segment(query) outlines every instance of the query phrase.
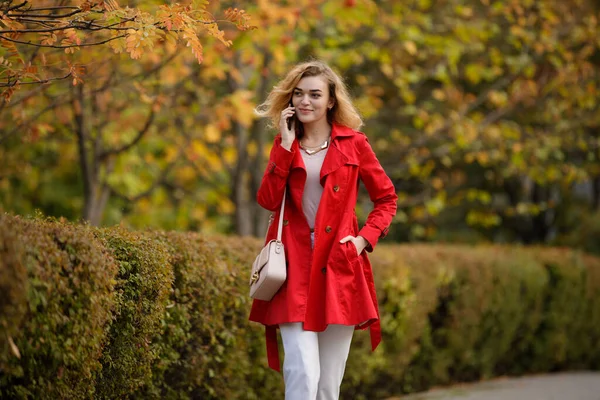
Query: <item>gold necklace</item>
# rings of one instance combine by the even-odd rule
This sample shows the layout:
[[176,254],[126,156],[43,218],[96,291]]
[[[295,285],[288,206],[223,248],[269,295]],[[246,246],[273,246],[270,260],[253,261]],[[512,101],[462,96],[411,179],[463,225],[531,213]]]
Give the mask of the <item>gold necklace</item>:
[[299,144],[300,148],[304,150],[308,155],[312,155],[317,153],[325,149],[329,146],[329,142],[330,138],[329,136],[322,144],[317,146],[311,147],[306,146],[299,142]]

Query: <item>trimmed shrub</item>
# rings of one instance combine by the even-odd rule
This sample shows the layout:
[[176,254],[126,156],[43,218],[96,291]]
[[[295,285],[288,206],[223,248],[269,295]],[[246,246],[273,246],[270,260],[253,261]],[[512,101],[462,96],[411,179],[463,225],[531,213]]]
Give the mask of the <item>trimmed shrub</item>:
[[[5,241],[11,236],[23,251],[11,254],[20,258],[12,261],[12,266],[25,265],[28,281],[15,284],[28,290],[24,292],[27,308],[21,318],[12,319],[16,325],[12,327],[13,340],[20,355],[3,360],[0,378],[0,393],[2,398],[25,398],[48,399],[65,398],[76,399],[91,398],[94,393],[94,374],[100,367],[99,360],[106,334],[105,327],[110,319],[114,300],[113,284],[116,267],[112,258],[98,243],[85,227],[49,220],[33,220],[4,216],[0,222]],[[4,261],[11,258],[2,257],[0,271],[11,267]],[[13,306],[19,307],[20,297]]]
[[239,239],[234,242],[225,237],[213,237],[209,240],[201,235],[191,233],[185,234],[174,232],[157,232],[155,237],[167,246],[174,275],[173,287],[163,321],[161,334],[154,339],[161,345],[161,356],[153,366],[153,384],[136,392],[136,398],[182,399],[186,398],[203,399],[215,398],[224,399],[244,398],[249,399],[269,398],[269,392],[262,392],[267,389],[264,384],[248,385],[251,378],[261,382],[260,374],[256,378],[256,369],[267,369],[252,362],[251,353],[262,354],[264,346],[255,331],[248,329],[247,313],[250,300],[245,292],[245,276],[242,280],[236,272],[241,262],[240,258],[249,257],[255,244],[255,240]]
[[169,295],[172,289],[173,271],[168,261],[169,257],[165,246],[147,234],[129,231],[120,227],[115,228],[94,230],[94,234],[102,245],[110,250],[117,263],[118,271],[114,288],[116,301],[113,319],[109,329],[107,345],[100,359],[102,368],[96,379],[96,398],[123,398],[129,396],[140,388],[152,382],[152,364],[159,359],[161,343],[152,340],[161,334],[161,322],[166,309]]
[[382,319],[383,342],[375,354],[369,355],[368,339],[356,334],[343,386],[343,397],[359,399],[381,398],[395,394],[425,390],[433,386],[488,378],[500,375],[598,367],[600,353],[595,345],[600,334],[599,307],[600,263],[598,259],[569,249],[525,248],[502,246],[445,246],[408,245],[404,246],[380,246],[371,258],[375,266]]
[[568,226],[564,227],[568,234],[559,235],[554,241],[554,245],[559,246],[566,246],[579,249],[593,255],[600,256],[600,211],[588,212],[586,206],[579,205],[579,207],[574,207],[571,211],[572,215],[562,216],[568,219]]
[[581,253],[565,248],[536,248],[529,250],[534,253],[536,259],[545,268],[549,281],[544,296],[544,308],[541,322],[536,333],[537,340],[529,347],[532,361],[526,368],[530,371],[552,371],[573,368],[577,369],[591,367],[594,360],[598,361],[597,339],[600,332],[600,322],[598,313],[600,288],[598,259],[590,257],[583,257]]
[[[262,399],[283,397],[283,377],[267,368],[263,326],[249,322],[248,277],[250,264],[262,243],[258,239],[156,231],[132,232],[120,227],[99,229],[43,219],[26,219],[4,215],[0,219],[0,324],[2,330],[0,362],[0,398]],[[423,390],[432,386],[483,379],[501,375],[600,367],[600,259],[568,248],[527,248],[514,246],[380,245],[371,257],[379,298],[383,341],[375,353],[371,353],[368,331],[355,333],[340,397],[369,400]]]
[[23,263],[24,255],[23,247],[18,238],[15,230],[11,229],[12,221],[6,216],[0,214],[0,225],[8,229],[0,229],[0,371],[9,376],[21,376],[23,372],[22,367],[16,363],[9,362],[13,357],[20,358],[20,352],[14,341],[19,332],[19,328],[27,310],[27,271]]

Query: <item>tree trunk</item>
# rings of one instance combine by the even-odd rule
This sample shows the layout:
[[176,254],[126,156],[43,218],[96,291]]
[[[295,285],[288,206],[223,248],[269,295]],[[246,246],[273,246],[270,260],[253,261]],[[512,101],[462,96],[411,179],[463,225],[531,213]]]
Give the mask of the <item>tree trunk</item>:
[[[79,157],[79,164],[81,169],[84,189],[84,206],[82,212],[82,220],[87,221],[92,225],[97,226],[101,224],[102,220],[102,216],[110,195],[110,189],[100,181],[100,169],[102,163],[98,157],[100,149],[98,147],[100,142],[98,140],[94,141],[89,128],[91,123],[87,117],[92,114],[87,112],[84,84],[80,84],[74,88],[73,108],[75,125],[74,130],[77,138],[77,142]],[[106,166],[106,174],[110,173],[114,166],[115,158],[111,157],[109,162]]]
[[[550,229],[548,210],[543,210],[539,214],[531,216],[532,223],[531,236],[531,243],[545,243],[549,233],[549,227]],[[538,204],[548,201],[550,188],[542,186],[536,183],[534,183],[532,194],[532,204]]]
[[[258,150],[251,164],[250,191],[252,198],[255,199],[259,187],[264,173],[265,165],[262,150],[265,146],[267,131],[264,121],[255,121],[251,131],[254,139],[257,146]],[[252,215],[254,224],[253,235],[259,237],[264,237],[268,226],[268,216],[270,212],[264,209],[253,199],[253,206],[254,211]]]
[[77,138],[77,143],[79,158],[79,162],[84,190],[84,206],[82,212],[82,219],[93,224],[92,220],[95,213],[96,206],[95,202],[97,186],[97,178],[95,160],[89,158],[87,149],[89,136],[87,116],[85,112],[85,107],[84,84],[73,87],[73,94],[72,105],[74,116],[74,125],[73,129]]
[[600,211],[600,176],[597,176],[592,179],[592,191],[593,189],[592,198],[592,207],[593,211]]
[[[526,222],[522,216],[518,215],[512,216],[505,216],[505,225],[520,243],[526,243],[528,239],[528,227],[526,226]],[[503,183],[504,190],[509,199],[509,202],[512,207],[516,207],[521,201],[523,197],[524,184],[522,179],[518,177],[507,179]]]
[[[238,162],[232,174],[232,199],[235,205],[235,232],[240,235],[264,236],[266,230],[269,212],[261,208],[256,202],[256,195],[263,173],[263,149],[265,145],[266,130],[264,122],[260,120],[255,120],[249,130],[236,122],[232,125],[237,141]],[[266,98],[268,87],[269,77],[263,74],[255,95],[259,99]],[[240,90],[240,84],[229,75],[228,80],[230,91]],[[263,69],[267,68],[271,59],[270,51],[263,49]],[[253,159],[248,155],[248,145],[251,140],[256,143],[257,151]],[[242,67],[238,57],[234,57],[234,63],[237,69]]]
[[[111,194],[111,190],[109,186],[103,183],[98,183],[96,186],[96,194],[95,198],[97,199],[92,210],[92,213],[89,220],[92,225],[97,226],[101,224],[104,210],[109,199]],[[116,160],[116,157],[111,157],[106,166],[104,174],[105,178],[113,171]]]
[[243,236],[252,235],[253,228],[252,217],[252,208],[249,203],[248,176],[248,155],[247,151],[248,139],[248,130],[240,124],[236,122],[233,124],[234,130],[237,140],[237,147],[238,161],[233,176],[233,186],[232,194],[235,207],[235,229],[237,234]]
[[[251,138],[256,143],[257,151],[251,164],[250,189],[251,196],[253,201],[254,235],[258,237],[264,237],[268,226],[268,217],[270,212],[258,205],[255,199],[259,187],[264,173],[266,161],[263,155],[263,150],[267,142],[271,142],[267,127],[266,121],[263,119],[254,122],[251,131]],[[270,86],[270,82],[268,74],[262,74],[260,83],[257,89],[257,98],[262,99],[266,98]],[[272,59],[272,55],[267,48],[263,48],[262,51],[263,58],[262,69],[267,71]]]

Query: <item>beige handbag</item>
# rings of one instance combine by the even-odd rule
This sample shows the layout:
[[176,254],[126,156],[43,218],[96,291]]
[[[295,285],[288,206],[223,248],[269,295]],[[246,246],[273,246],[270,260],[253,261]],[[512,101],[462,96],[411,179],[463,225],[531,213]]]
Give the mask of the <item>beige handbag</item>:
[[250,281],[250,296],[255,299],[270,301],[286,280],[287,275],[285,253],[282,241],[282,232],[284,208],[287,187],[284,191],[283,200],[281,206],[278,224],[277,239],[269,241],[263,248],[253,263]]

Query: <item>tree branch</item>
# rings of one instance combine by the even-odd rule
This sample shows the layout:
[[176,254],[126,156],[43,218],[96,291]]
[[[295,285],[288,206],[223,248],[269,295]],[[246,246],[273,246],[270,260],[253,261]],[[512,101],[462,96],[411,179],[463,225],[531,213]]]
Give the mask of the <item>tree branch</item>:
[[99,45],[104,44],[117,39],[122,38],[127,36],[125,35],[121,35],[111,38],[99,42],[89,43],[85,43],[77,45],[58,46],[56,45],[44,45],[31,42],[32,41],[26,42],[8,38],[4,36],[0,35],[0,39],[6,40],[11,42],[38,47],[63,49],[78,47],[86,47]]
[[43,84],[53,81],[63,80],[68,78],[72,76],[71,72],[68,73],[68,74],[62,77],[54,78],[49,78],[44,80],[31,82],[21,82],[17,80],[12,83],[0,83],[0,88],[5,87],[10,87],[18,85]]
[[[51,18],[56,19],[68,17],[84,12],[76,6],[77,10],[70,13],[64,14],[45,14],[41,15],[37,14],[31,14],[27,13],[17,14],[11,13],[6,16],[13,18],[14,17],[19,18],[23,17],[34,18]],[[38,8],[34,8],[36,9],[31,9],[31,11],[44,11],[47,9]],[[94,11],[100,13],[100,11]]]
[[135,203],[143,198],[150,196],[159,186],[166,183],[166,177],[176,164],[184,152],[181,148],[178,153],[178,154],[172,162],[167,165],[160,175],[147,190],[138,194],[134,196],[128,196],[120,192],[113,187],[106,181],[102,184],[109,189],[113,195],[126,201],[133,202]]
[[128,150],[137,144],[147,132],[152,124],[156,115],[153,105],[150,106],[151,110],[142,129],[139,130],[135,138],[129,143],[118,148],[105,151],[98,155],[99,160],[103,160],[110,156],[119,154]]
[[[105,83],[99,88],[94,89],[90,91],[90,95],[92,95],[103,92],[110,88],[110,83],[112,80],[113,86],[117,86],[124,82],[145,78],[159,71],[182,52],[175,51],[166,59],[162,61],[150,70],[137,73],[133,75],[124,76],[120,79],[107,79]],[[53,110],[55,108],[70,102],[68,99],[59,101],[58,97],[55,102],[36,113],[27,121],[21,123],[10,131],[6,132],[0,132],[0,144],[6,139],[16,133],[24,130],[27,125],[36,120],[46,113]],[[183,79],[179,82],[182,84],[187,80]],[[16,106],[16,104],[11,104],[10,108]],[[63,95],[61,99],[65,99]]]
[[[0,34],[5,33],[40,33],[57,31],[71,29],[90,31],[110,30],[123,31],[123,30],[136,29],[131,27],[113,28],[124,23],[135,21],[135,17],[127,18],[109,25],[102,25],[96,24],[92,21],[89,21],[82,23],[78,21],[70,21],[68,25],[64,25],[59,27],[50,27],[42,29],[35,29],[31,28],[27,29],[20,29],[0,30]],[[49,24],[56,24],[56,21],[41,21],[33,20],[28,22],[30,22],[41,25],[45,22]]]
[[[199,177],[205,177],[206,173],[202,171],[195,161],[190,159],[185,151],[189,146],[191,139],[190,135],[184,130],[181,130],[182,135],[186,140],[186,148],[182,148],[181,146],[176,144],[185,157],[186,160]],[[210,180],[205,179],[202,183],[206,184],[222,196],[226,197],[229,196],[229,193],[223,191],[223,186],[220,181]],[[211,167],[205,163],[204,168],[209,171]]]
[[[52,7],[43,7],[29,8],[28,11],[44,11],[65,10],[81,10],[80,7],[76,6],[54,6]],[[24,2],[8,9],[4,12],[8,12],[22,7],[26,5],[27,5],[28,1],[24,1]]]
[[16,6],[10,7],[4,12],[7,13],[11,11],[22,7],[26,5],[27,5],[28,1],[24,1],[23,3],[15,5]]

